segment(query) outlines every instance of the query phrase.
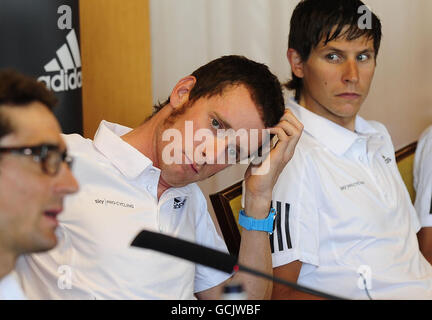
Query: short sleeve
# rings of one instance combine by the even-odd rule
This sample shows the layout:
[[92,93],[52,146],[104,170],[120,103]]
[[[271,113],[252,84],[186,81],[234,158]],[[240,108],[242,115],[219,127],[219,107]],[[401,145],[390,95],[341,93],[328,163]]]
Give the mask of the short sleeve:
[[[210,214],[207,210],[206,202],[204,196],[202,196],[200,207],[200,214],[197,218],[196,225],[196,243],[222,252],[228,253],[226,245],[224,241],[217,232]],[[212,268],[197,264],[196,266],[194,292],[197,293],[209,289],[218,285],[223,282],[232,275]]]
[[274,232],[270,239],[272,254],[273,267],[277,267],[298,260],[304,263],[319,266],[319,229],[318,210],[315,191],[313,186],[319,181],[313,178],[314,174],[313,163],[303,156],[301,150],[297,149],[295,155],[283,170],[273,190],[272,205],[277,210],[277,215]]
[[387,150],[392,157],[394,165],[394,171],[398,176],[398,180],[401,186],[405,190],[405,194],[404,196],[409,206],[408,210],[410,215],[410,219],[414,229],[416,233],[420,230],[421,226],[421,221],[420,221],[416,211],[411,202],[411,198],[403,180],[399,170],[397,166],[395,155],[395,149],[393,144],[392,139],[386,127],[382,123],[375,121],[370,121],[370,124],[374,126],[377,130],[383,134],[387,142],[386,145]]
[[414,168],[414,186],[416,193],[415,207],[422,227],[432,227],[432,127],[429,128],[422,136],[419,141],[415,157]]

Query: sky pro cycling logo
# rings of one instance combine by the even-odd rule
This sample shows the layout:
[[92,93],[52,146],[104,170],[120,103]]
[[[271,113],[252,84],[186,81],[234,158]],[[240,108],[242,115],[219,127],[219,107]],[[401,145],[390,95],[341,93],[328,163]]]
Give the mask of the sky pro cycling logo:
[[39,77],[38,81],[44,82],[48,89],[57,92],[72,90],[77,89],[82,87],[82,79],[81,66],[80,51],[76,35],[73,28],[66,36],[67,43],[64,43],[56,52],[57,58],[54,58],[47,63],[44,67],[46,74]]

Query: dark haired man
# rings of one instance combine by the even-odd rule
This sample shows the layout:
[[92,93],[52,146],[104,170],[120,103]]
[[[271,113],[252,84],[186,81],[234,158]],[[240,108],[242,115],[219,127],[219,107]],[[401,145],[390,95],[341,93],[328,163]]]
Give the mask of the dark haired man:
[[68,167],[71,162],[71,158],[67,156],[65,143],[60,135],[60,127],[51,110],[56,102],[54,95],[46,89],[44,85],[31,78],[25,76],[11,70],[0,71],[0,299],[25,299],[20,287],[13,271],[16,261],[19,256],[33,252],[42,252],[53,248],[57,243],[55,231],[58,224],[57,216],[62,211],[64,196],[77,191],[78,186]]
[[[266,66],[238,56],[225,56],[209,63],[178,82],[170,95],[169,102],[148,120],[133,130],[103,120],[93,142],[75,134],[65,138],[75,158],[75,173],[83,190],[68,201],[60,226],[64,240],[56,250],[44,255],[34,255],[22,261],[20,272],[26,294],[31,298],[115,299],[193,299],[194,295],[199,298],[217,298],[229,275],[156,252],[129,247],[131,242],[141,229],[150,229],[221,250],[227,250],[223,241],[218,235],[206,207],[206,201],[195,182],[205,179],[228,166],[224,160],[231,151],[237,158],[246,147],[247,155],[253,155],[264,138],[260,135],[255,147],[241,146],[237,140],[232,143],[219,132],[224,129],[246,130],[252,138],[252,131],[268,128],[271,134],[276,134],[279,140],[266,159],[258,168],[251,166],[246,175],[245,213],[252,219],[263,220],[272,219],[273,213],[269,215],[272,189],[280,172],[291,157],[303,127],[289,111],[285,111],[280,83]],[[239,261],[267,273],[272,271],[267,229],[263,231],[252,226],[243,230]],[[250,298],[261,299],[271,296],[272,283],[239,273],[232,277],[243,282]],[[192,139],[198,132],[211,133],[205,141]],[[168,163],[172,152],[180,155],[180,162]],[[268,171],[261,170],[261,175],[251,174],[253,169],[263,168],[268,163]],[[167,133],[173,135],[174,141],[166,138]]]
[[[368,94],[374,73],[381,37],[381,22],[360,0],[304,0],[299,3],[292,15],[287,56],[291,66],[293,78],[286,86],[295,91],[295,99],[290,99],[289,107],[304,126],[304,132],[296,149],[296,154],[281,174],[273,192],[273,205],[279,212],[274,236],[271,240],[274,275],[294,281],[309,287],[343,297],[355,299],[432,299],[432,268],[419,251],[416,235],[419,229],[418,219],[396,165],[393,146],[386,128],[378,122],[365,120],[357,114]],[[317,298],[275,284],[272,296],[276,299],[302,299]],[[370,28],[363,28],[364,13],[369,21]]]

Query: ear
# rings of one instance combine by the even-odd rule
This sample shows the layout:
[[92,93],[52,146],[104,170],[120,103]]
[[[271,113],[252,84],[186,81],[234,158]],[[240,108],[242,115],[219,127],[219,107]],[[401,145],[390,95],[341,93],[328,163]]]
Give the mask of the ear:
[[170,102],[171,106],[175,109],[181,106],[186,102],[188,101],[190,92],[194,86],[196,82],[196,78],[193,76],[187,76],[178,81],[178,82],[174,88],[170,96]]
[[299,78],[303,78],[304,76],[304,64],[302,60],[300,55],[295,49],[289,48],[287,51],[287,56],[289,63],[290,63],[292,72]]

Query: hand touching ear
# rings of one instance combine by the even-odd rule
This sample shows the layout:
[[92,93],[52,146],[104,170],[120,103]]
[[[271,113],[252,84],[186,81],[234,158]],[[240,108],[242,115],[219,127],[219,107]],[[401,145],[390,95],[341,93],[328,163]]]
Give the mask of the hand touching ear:
[[[289,109],[286,109],[280,121],[275,127],[268,129],[270,134],[275,134],[277,138],[276,144],[261,164],[255,165],[252,162],[245,174],[245,208],[248,208],[248,204],[259,202],[266,203],[265,207],[269,207],[273,188],[281,172],[294,154],[295,149],[303,130],[303,126]],[[268,215],[268,210],[265,210],[260,217],[255,218],[262,219]]]

